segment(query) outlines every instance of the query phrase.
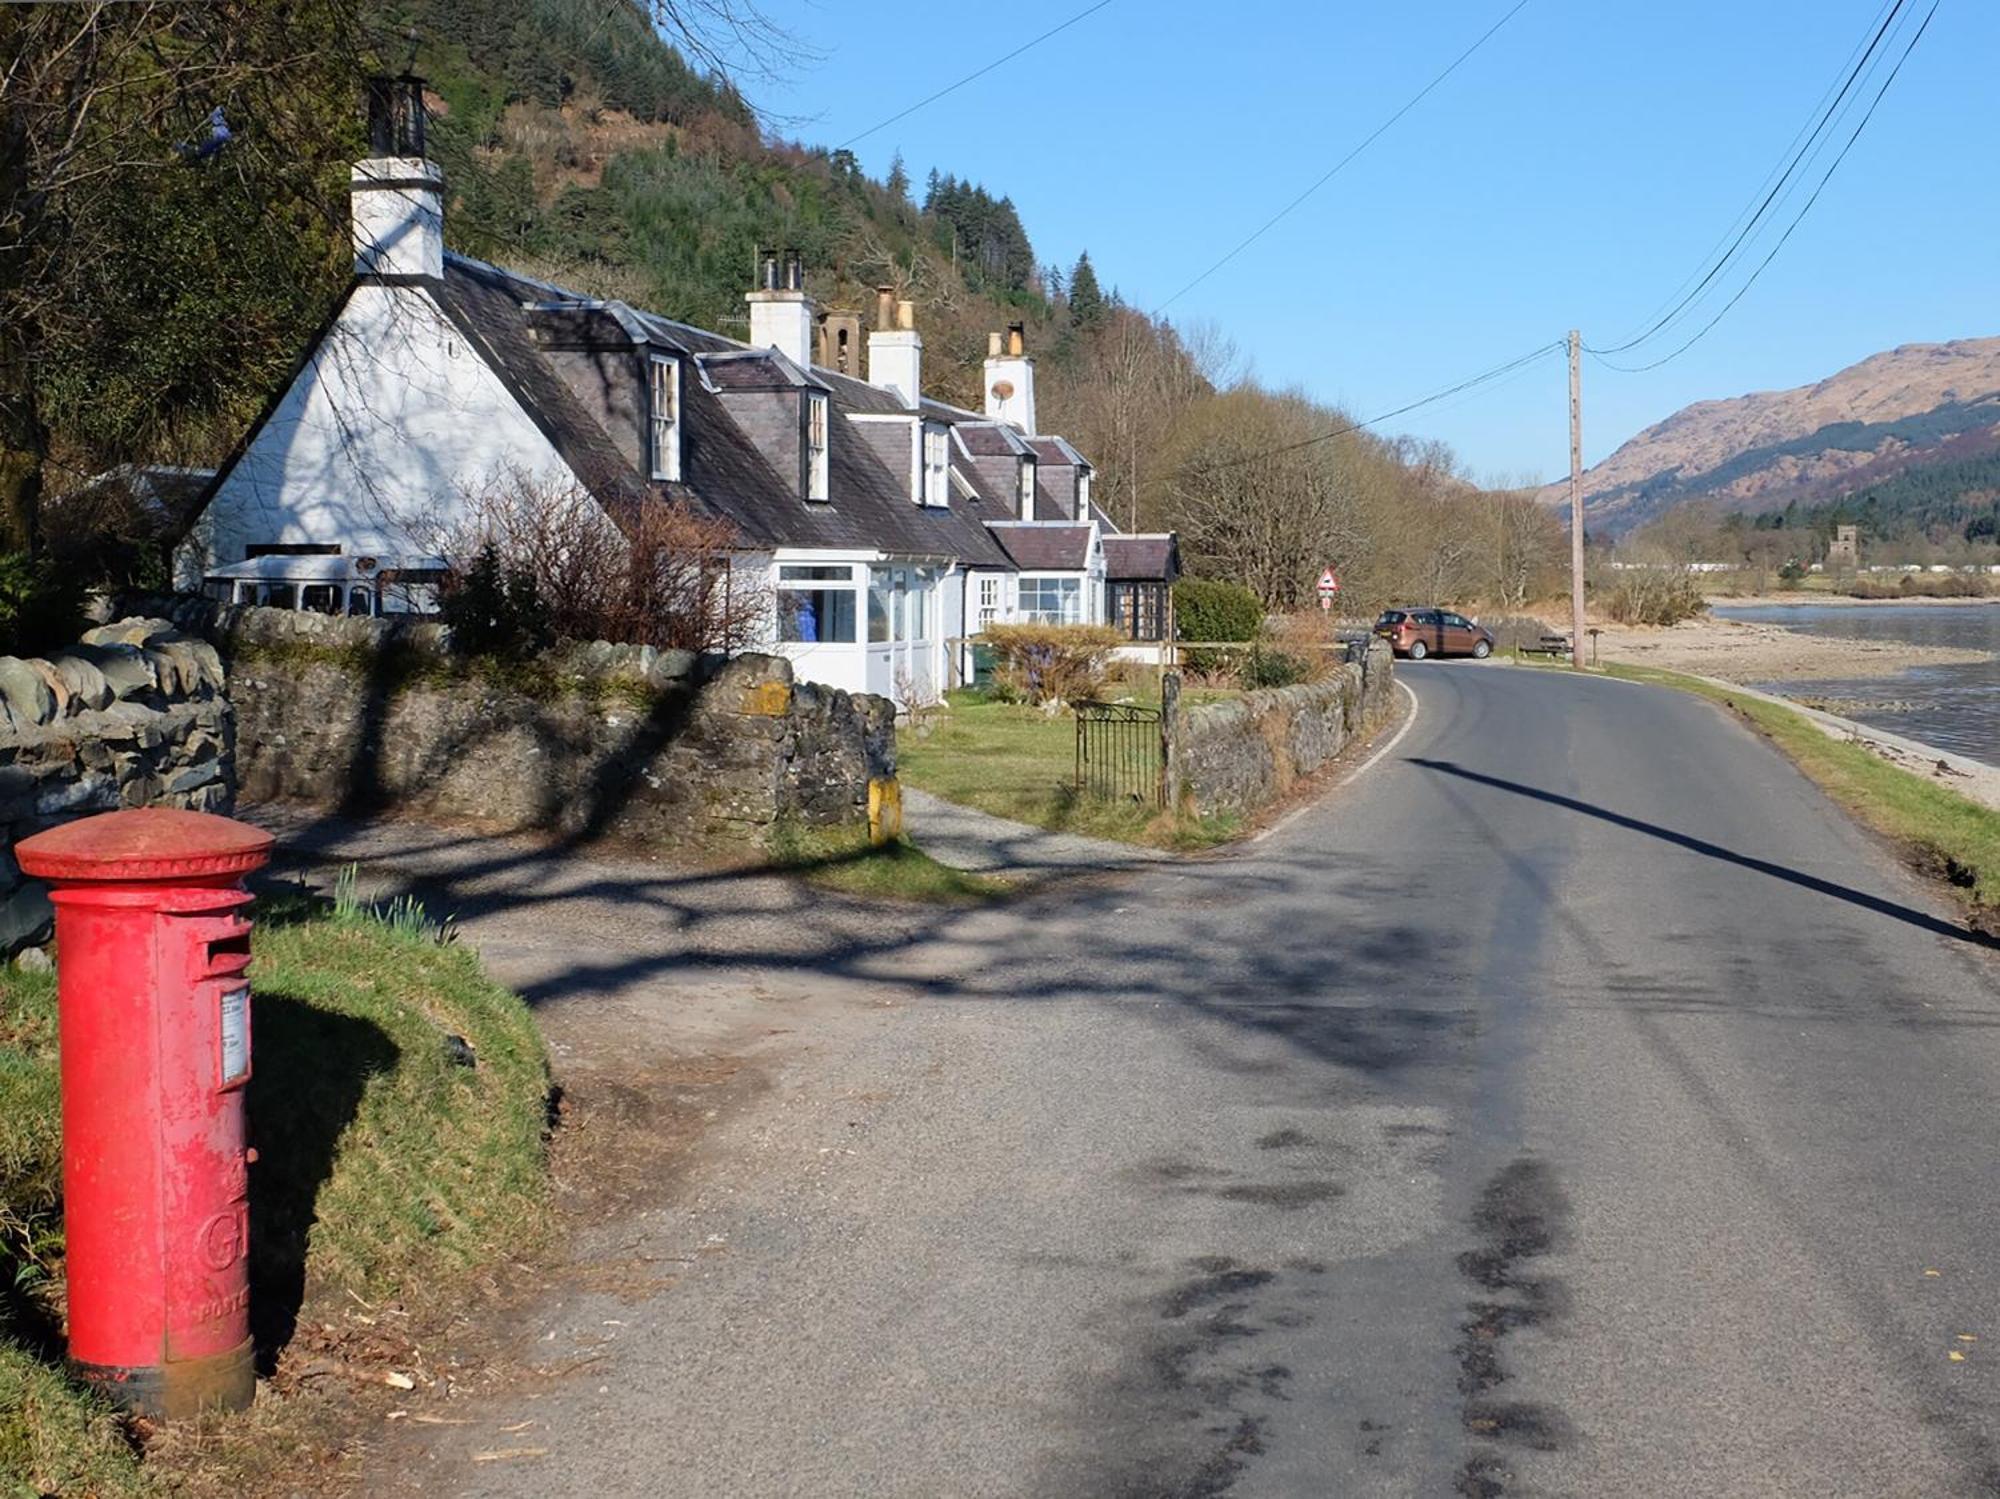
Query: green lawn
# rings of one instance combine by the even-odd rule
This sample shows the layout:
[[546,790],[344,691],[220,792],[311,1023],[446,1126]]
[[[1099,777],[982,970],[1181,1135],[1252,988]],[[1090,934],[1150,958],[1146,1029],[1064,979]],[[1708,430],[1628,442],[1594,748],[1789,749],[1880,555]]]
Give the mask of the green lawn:
[[1626,680],[1673,687],[1722,703],[1737,713],[1787,755],[1832,798],[1867,825],[1901,845],[1918,866],[1945,879],[1972,910],[1973,923],[2000,935],[2000,813],[1888,762],[1859,744],[1830,737],[1811,721],[1795,711],[1701,679],[1652,668],[1613,665],[1603,673]]
[[[951,709],[936,714],[926,738],[908,731],[898,735],[898,773],[905,784],[999,816],[1045,828],[1167,848],[1194,849],[1214,846],[1235,836],[1240,822],[1234,817],[1176,818],[1148,805],[1096,801],[1074,793],[1076,719],[1066,711],[1052,717],[1037,708],[989,701],[977,693],[953,693]],[[1230,694],[1216,692],[1200,700],[1213,700]],[[1134,691],[1134,702],[1149,701]]]
[[[247,1106],[258,1159],[251,1172],[253,1328],[268,1347],[283,1340],[303,1292],[305,1310],[393,1300],[421,1321],[461,1303],[473,1275],[534,1245],[549,1223],[544,1151],[550,1073],[539,1031],[522,1001],[487,978],[471,951],[446,943],[415,906],[377,913],[348,901],[336,910],[299,897],[260,902],[253,972],[255,1055]],[[267,1407],[191,1442],[173,1442],[142,1466],[119,1420],[51,1363],[63,1296],[55,978],[0,969],[0,1481],[0,1494],[118,1495],[236,1489],[300,1441]]]

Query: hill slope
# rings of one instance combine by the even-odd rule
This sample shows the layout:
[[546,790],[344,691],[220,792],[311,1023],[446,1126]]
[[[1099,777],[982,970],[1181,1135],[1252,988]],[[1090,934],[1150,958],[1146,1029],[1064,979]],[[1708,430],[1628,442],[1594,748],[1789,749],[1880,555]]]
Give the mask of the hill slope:
[[[1870,357],[1814,385],[1692,405],[1637,435],[1584,475],[1586,514],[1595,529],[1615,533],[1630,530],[1682,502],[1706,499],[1729,511],[1763,512],[1837,497],[1919,466],[1972,460],[2000,449],[2000,337],[1906,346]],[[1544,493],[1552,502],[1566,497],[1558,486]]]

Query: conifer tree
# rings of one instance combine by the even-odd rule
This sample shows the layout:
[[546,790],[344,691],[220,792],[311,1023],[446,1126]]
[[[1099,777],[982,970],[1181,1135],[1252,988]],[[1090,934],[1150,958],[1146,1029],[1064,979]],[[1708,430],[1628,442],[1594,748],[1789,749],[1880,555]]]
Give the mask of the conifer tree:
[[1072,321],[1078,328],[1087,330],[1095,328],[1103,319],[1106,309],[1106,304],[1087,250],[1079,256],[1069,278],[1069,308]]
[[892,199],[899,204],[908,201],[910,181],[901,151],[899,149],[893,156],[885,186]]

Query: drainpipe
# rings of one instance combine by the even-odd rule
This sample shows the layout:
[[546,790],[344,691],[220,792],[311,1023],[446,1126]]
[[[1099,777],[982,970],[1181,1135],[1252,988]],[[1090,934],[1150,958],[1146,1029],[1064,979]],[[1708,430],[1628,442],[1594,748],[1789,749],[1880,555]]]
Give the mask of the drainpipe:
[[972,649],[970,643],[970,601],[969,588],[971,572],[968,566],[961,573],[961,633],[958,646],[960,686],[972,686]]

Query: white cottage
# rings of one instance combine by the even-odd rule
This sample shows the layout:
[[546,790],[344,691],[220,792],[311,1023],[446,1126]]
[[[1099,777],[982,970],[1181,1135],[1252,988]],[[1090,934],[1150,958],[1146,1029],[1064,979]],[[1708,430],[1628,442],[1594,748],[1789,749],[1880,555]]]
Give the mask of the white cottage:
[[420,80],[405,75],[370,90],[371,157],[352,170],[355,277],[290,380],[218,474],[177,558],[178,582],[228,599],[349,613],[430,612],[452,538],[476,519],[475,497],[506,479],[586,495],[623,526],[646,505],[677,499],[728,523],[736,538],[733,566],[770,605],[763,634],[809,680],[921,702],[966,676],[965,636],[993,621],[1017,618],[1104,620],[1108,603],[1103,518],[1089,502],[1089,465],[1066,443],[1034,432],[1033,369],[1016,326],[987,360],[988,411],[976,414],[923,399],[921,340],[909,305],[884,295],[858,376],[859,318],[821,319],[806,293],[800,256],[766,251],[749,304],[748,344],[448,252],[443,245],[442,176],[425,154]]

